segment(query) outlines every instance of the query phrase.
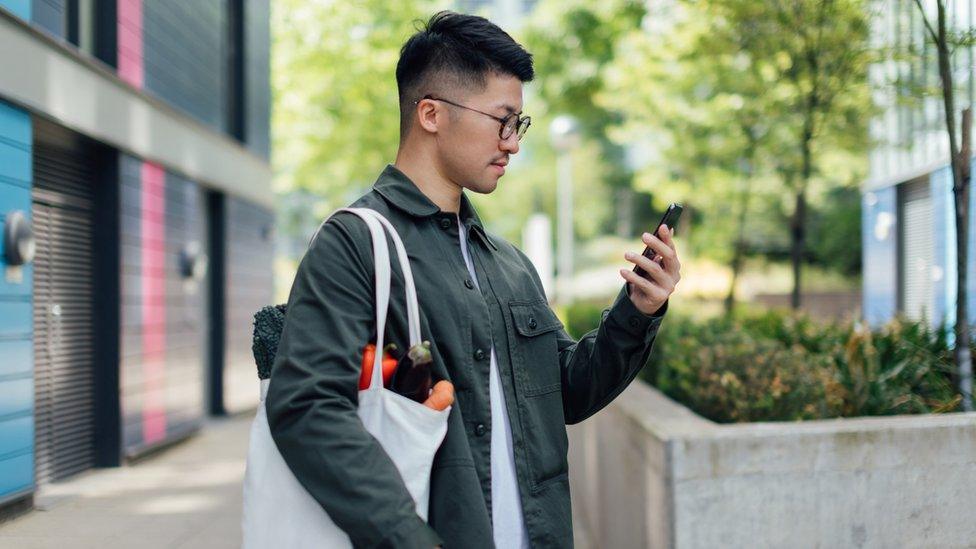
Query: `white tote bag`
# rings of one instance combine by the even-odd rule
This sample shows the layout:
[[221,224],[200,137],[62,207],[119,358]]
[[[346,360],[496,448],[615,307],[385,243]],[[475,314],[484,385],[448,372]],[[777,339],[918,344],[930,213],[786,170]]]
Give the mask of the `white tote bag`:
[[[261,401],[252,425],[243,490],[243,545],[244,549],[337,548],[352,547],[350,539],[331,519],[318,503],[300,484],[281,456],[271,436],[265,408],[268,380],[261,380]],[[395,464],[416,504],[417,514],[427,520],[430,476],[434,456],[446,433],[449,410],[437,411],[384,388],[382,377],[382,352],[378,351],[374,362],[370,387],[360,392],[358,413],[366,429],[376,438]],[[383,350],[383,338],[390,295],[391,271],[389,251],[384,232],[384,226],[393,239],[405,281],[410,346],[421,343],[418,301],[412,273],[401,239],[389,221],[373,210],[361,208],[339,210],[353,213],[365,220],[371,233],[376,273],[376,318],[377,334],[376,349]]]

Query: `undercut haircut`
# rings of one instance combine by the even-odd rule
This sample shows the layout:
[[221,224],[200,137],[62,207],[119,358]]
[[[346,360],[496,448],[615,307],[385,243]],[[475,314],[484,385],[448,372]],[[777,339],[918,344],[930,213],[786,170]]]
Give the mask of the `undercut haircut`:
[[442,11],[432,16],[402,47],[396,71],[400,110],[400,138],[405,138],[411,125],[414,103],[428,94],[439,93],[444,90],[483,90],[487,84],[487,75],[493,73],[514,76],[524,83],[534,79],[532,56],[506,32],[496,25],[483,17]]

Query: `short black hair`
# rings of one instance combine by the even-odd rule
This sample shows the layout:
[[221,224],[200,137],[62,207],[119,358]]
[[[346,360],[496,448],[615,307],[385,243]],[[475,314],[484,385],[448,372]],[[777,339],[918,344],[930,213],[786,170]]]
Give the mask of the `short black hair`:
[[433,86],[469,88],[485,86],[487,73],[492,72],[514,76],[524,83],[534,79],[532,56],[506,32],[484,17],[443,11],[433,15],[402,47],[396,71],[401,117],[401,138],[405,136],[409,128],[413,103],[426,94],[434,92]]

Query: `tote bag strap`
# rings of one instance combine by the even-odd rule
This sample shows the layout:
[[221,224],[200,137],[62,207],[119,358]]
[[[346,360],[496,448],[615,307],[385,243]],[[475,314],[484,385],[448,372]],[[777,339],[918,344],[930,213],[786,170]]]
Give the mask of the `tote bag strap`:
[[404,279],[405,297],[408,320],[409,343],[411,347],[421,343],[419,312],[419,304],[414,280],[408,256],[400,236],[390,221],[376,211],[367,209],[366,212],[381,222],[393,241]]
[[385,327],[391,288],[391,271],[389,251],[383,227],[379,221],[370,214],[371,210],[360,208],[346,208],[336,211],[353,213],[363,219],[370,231],[374,261],[375,289],[376,347],[373,369],[373,376],[369,388],[382,387],[382,365]]
[[[366,224],[370,231],[375,269],[376,291],[375,300],[377,337],[373,371],[370,388],[383,387],[382,374],[382,364],[386,318],[388,313],[391,288],[391,269],[389,249],[384,232],[388,232],[394,243],[404,281],[410,347],[421,343],[419,312],[419,306],[414,279],[406,250],[398,233],[392,224],[383,216],[374,210],[367,208],[342,208],[333,213],[346,212],[359,216]],[[309,242],[310,246],[328,219],[322,223]]]

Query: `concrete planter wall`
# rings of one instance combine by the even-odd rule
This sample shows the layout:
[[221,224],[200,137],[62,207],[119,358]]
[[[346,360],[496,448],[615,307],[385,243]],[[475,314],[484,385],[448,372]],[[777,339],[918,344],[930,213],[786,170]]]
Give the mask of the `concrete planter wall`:
[[709,547],[976,547],[976,413],[773,423],[719,425],[702,418],[643,383],[637,381],[608,408],[582,424],[570,427],[570,478],[576,519],[595,547]]

